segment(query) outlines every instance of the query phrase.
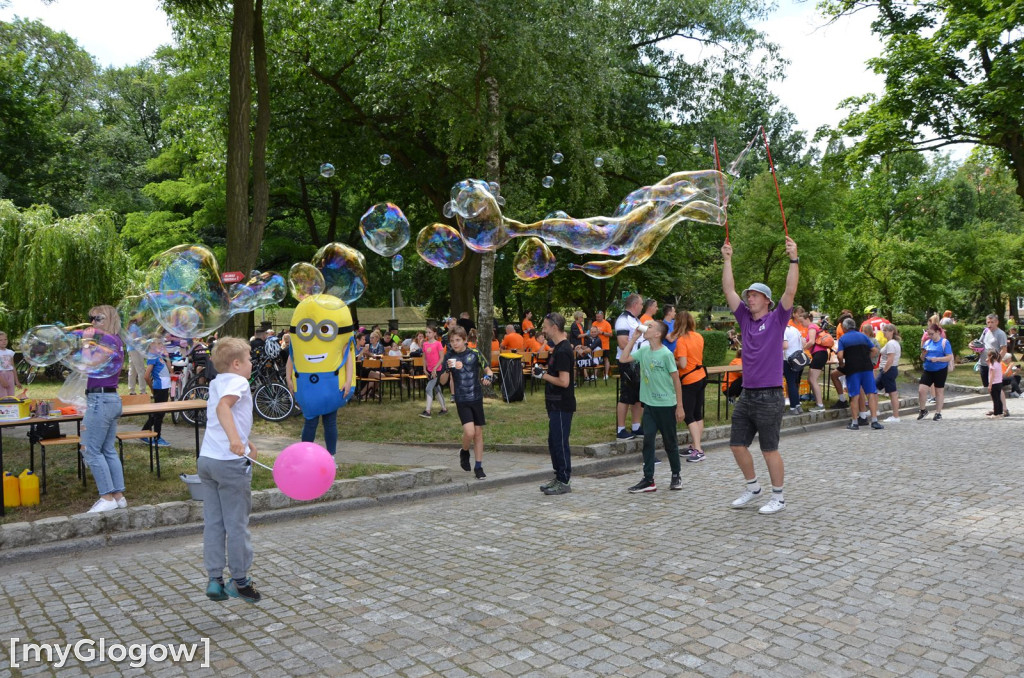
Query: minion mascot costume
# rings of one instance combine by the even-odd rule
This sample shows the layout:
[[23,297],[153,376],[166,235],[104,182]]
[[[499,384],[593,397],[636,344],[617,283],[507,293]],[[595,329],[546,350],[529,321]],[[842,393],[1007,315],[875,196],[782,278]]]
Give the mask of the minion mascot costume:
[[355,390],[355,330],[348,304],[361,296],[366,284],[364,259],[361,253],[340,243],[332,243],[325,246],[314,256],[312,264],[300,263],[294,265],[289,274],[289,285],[292,295],[300,302],[294,312],[291,319],[288,373],[292,380],[295,396],[305,418],[301,439],[304,443],[314,441],[319,418],[323,420],[325,447],[333,457],[337,451],[337,411],[348,402]]

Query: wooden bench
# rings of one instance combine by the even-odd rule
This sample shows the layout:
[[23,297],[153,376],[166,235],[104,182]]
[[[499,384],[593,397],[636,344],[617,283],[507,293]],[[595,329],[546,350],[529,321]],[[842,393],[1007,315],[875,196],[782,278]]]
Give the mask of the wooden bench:
[[[159,449],[156,443],[157,436],[155,432],[148,430],[119,432],[115,435],[119,446],[119,455],[122,465],[124,465],[124,441],[144,440],[148,443],[149,451],[150,472],[154,471],[154,453],[156,457],[156,467],[158,478],[160,477],[159,456]],[[133,395],[121,395],[122,406],[146,404],[152,402],[148,394]]]

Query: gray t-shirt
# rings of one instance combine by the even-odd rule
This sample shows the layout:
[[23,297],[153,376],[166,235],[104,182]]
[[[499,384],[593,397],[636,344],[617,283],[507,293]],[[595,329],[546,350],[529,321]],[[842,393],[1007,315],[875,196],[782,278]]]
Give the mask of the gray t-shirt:
[[984,346],[984,351],[979,356],[978,364],[987,365],[987,354],[989,350],[994,350],[998,351],[1007,346],[1007,337],[1004,331],[998,328],[993,331],[986,327],[982,334],[981,339]]

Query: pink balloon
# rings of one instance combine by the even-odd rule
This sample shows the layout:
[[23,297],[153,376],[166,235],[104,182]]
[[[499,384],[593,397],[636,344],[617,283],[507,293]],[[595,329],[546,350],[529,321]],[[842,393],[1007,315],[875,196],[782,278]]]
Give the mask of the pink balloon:
[[322,446],[309,442],[299,442],[286,447],[276,459],[273,469],[273,477],[279,489],[290,498],[298,500],[311,500],[320,497],[331,487],[336,476],[336,468],[334,459]]

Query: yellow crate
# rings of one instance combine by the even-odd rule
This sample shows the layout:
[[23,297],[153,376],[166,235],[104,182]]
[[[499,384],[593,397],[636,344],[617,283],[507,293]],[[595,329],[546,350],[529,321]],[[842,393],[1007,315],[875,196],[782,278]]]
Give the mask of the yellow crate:
[[5,421],[13,421],[31,417],[30,400],[7,397],[0,400],[0,420]]

